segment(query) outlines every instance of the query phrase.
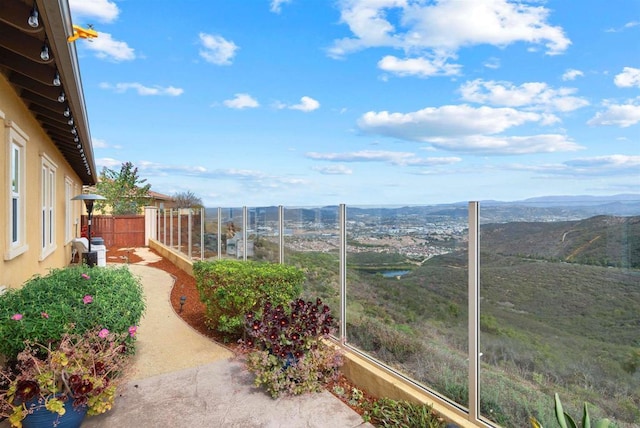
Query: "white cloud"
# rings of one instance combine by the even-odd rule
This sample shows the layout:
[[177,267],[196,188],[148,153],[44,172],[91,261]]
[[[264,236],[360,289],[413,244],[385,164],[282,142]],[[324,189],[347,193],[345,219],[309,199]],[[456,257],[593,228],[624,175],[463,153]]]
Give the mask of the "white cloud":
[[245,169],[227,168],[229,169],[209,169],[203,166],[181,165],[167,165],[155,162],[141,160],[136,163],[140,170],[147,175],[164,176],[170,176],[174,175],[216,179],[232,178],[236,180],[241,180],[262,179],[267,175],[260,171]]
[[95,148],[107,148],[109,147],[106,141],[101,139],[93,138],[92,139],[92,147]]
[[122,145],[113,145],[109,144],[106,140],[96,138],[92,138],[92,147],[95,149],[122,149]]
[[290,0],[271,0],[270,9],[270,11],[276,13],[280,13],[281,11],[281,6],[284,4],[290,3],[292,1]]
[[457,157],[437,157],[421,158],[410,152],[379,151],[369,150],[341,153],[327,153],[309,152],[304,155],[310,159],[337,162],[381,162],[401,166],[421,166],[444,165],[460,162],[462,160]]
[[129,90],[133,90],[142,96],[180,96],[185,90],[171,86],[167,87],[154,86],[152,87],[146,86],[140,83],[134,82],[119,83],[113,84],[104,82],[99,85],[101,89],[111,89],[119,93],[123,93]]
[[[571,43],[560,27],[552,26],[546,22],[550,10],[540,6],[530,6],[520,2],[514,3],[506,0],[476,1],[442,0],[434,4],[401,0],[353,0],[341,2],[341,21],[349,26],[353,37],[336,40],[329,51],[330,56],[341,57],[352,52],[372,47],[389,47],[402,49],[406,52],[421,50],[428,50],[454,53],[462,47],[486,44],[502,47],[518,42],[523,42],[535,45],[544,44],[549,55],[562,54]],[[397,17],[396,22],[391,23],[391,17]]]
[[100,171],[104,168],[114,169],[116,167],[120,167],[122,164],[122,162],[118,160],[111,158],[99,158],[95,160],[98,170]]
[[634,125],[640,122],[640,98],[633,99],[626,104],[613,104],[606,102],[604,104],[606,108],[603,112],[597,112],[595,116],[586,123],[591,126],[606,125],[619,126],[623,128]]
[[233,58],[236,52],[239,48],[234,42],[227,40],[220,36],[203,33],[200,33],[199,36],[202,47],[200,51],[200,56],[208,62],[218,65],[230,65]]
[[507,155],[574,151],[583,148],[563,135],[547,134],[524,136],[510,136],[496,135],[504,132],[511,128],[529,123],[544,125],[554,122],[554,115],[525,112],[510,108],[494,108],[486,106],[475,108],[465,105],[449,105],[436,108],[427,108],[411,113],[368,112],[359,119],[358,124],[363,132],[411,141],[428,143],[435,148],[449,151],[482,154],[494,154]]
[[564,162],[567,165],[578,168],[618,171],[619,170],[635,171],[637,173],[640,169],[640,156],[636,155],[631,156],[627,155],[614,154],[614,155],[601,156],[588,158],[580,158]]
[[459,88],[464,100],[478,103],[512,107],[528,107],[537,110],[569,112],[590,104],[587,100],[571,95],[576,92],[576,88],[564,88],[554,89],[541,82],[528,82],[516,87],[512,82],[485,81],[481,79],[466,82]]
[[581,77],[585,75],[582,71],[574,69],[568,69],[563,73],[562,77],[562,81],[570,81],[574,80],[578,77]]
[[615,28],[610,28],[604,31],[609,32],[621,32],[627,29],[640,25],[640,21],[631,21],[621,26],[623,27]]
[[75,21],[79,22],[82,18],[89,19],[93,18],[101,22],[108,23],[112,22],[116,20],[120,12],[116,4],[109,0],[94,0],[90,1],[84,0],[69,0],[70,9]]
[[315,110],[320,107],[320,103],[316,100],[308,96],[304,96],[300,98],[300,103],[293,105],[288,108],[305,112],[310,112]]
[[492,136],[480,135],[466,136],[459,138],[440,138],[432,141],[432,145],[439,149],[460,152],[479,154],[504,155],[522,155],[540,153],[551,153],[573,151],[579,150],[584,148],[563,135],[553,134],[540,134],[542,135],[522,136]]
[[354,172],[351,169],[343,165],[330,165],[328,166],[317,166],[312,168],[313,170],[325,175],[350,175]]
[[88,49],[94,51],[97,57],[115,62],[128,61],[135,59],[136,57],[134,49],[128,46],[126,42],[114,40],[109,33],[98,32],[98,37],[84,43],[83,46]]
[[636,87],[640,88],[640,69],[636,68],[628,67],[624,67],[622,72],[615,76],[614,81],[615,85],[619,87]]
[[429,107],[412,113],[390,113],[386,111],[378,112],[371,111],[366,113],[359,119],[358,124],[363,131],[408,140],[422,142],[429,142],[435,138],[482,134],[496,134],[504,131],[512,127],[522,125],[528,122],[541,122],[546,118],[537,113],[520,111],[510,108],[493,108],[485,106],[477,108],[466,105],[448,105],[437,108]]
[[446,57],[435,58],[431,60],[423,57],[417,58],[400,59],[394,56],[387,55],[378,62],[378,67],[383,70],[391,72],[400,76],[415,76],[424,78],[434,76],[444,76],[459,75],[461,67],[459,64],[446,64]]
[[486,68],[492,69],[496,69],[500,68],[501,64],[500,59],[498,58],[492,57],[485,61],[483,64]]
[[259,107],[259,102],[248,94],[244,93],[237,93],[233,99],[226,100],[223,102],[225,106],[236,109],[255,108]]
[[640,168],[640,156],[634,155],[613,154],[611,155],[571,159],[558,164],[532,165],[514,165],[506,166],[507,168],[534,172],[549,176],[554,175],[580,177],[592,179],[596,177],[629,176],[636,177]]

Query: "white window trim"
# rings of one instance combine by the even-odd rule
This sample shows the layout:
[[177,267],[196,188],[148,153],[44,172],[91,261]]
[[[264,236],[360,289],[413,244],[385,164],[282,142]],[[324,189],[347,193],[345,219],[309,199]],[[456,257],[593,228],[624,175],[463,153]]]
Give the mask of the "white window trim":
[[[4,256],[4,260],[11,260],[24,253],[29,249],[26,236],[26,194],[27,190],[26,181],[26,155],[28,136],[12,120],[7,120],[5,123],[6,156],[7,162],[6,168],[7,190],[8,199],[6,205],[6,217],[7,221],[6,230],[6,237]],[[14,147],[18,148],[19,153],[18,160],[17,219],[14,219],[13,208],[13,196],[12,181],[14,173],[13,168],[13,154]],[[13,224],[15,220],[17,223],[17,239],[13,243]],[[1,112],[0,116],[4,119],[4,114]]]
[[43,260],[55,251],[57,247],[56,242],[56,177],[57,165],[53,162],[51,158],[44,153],[40,153],[41,161],[41,192],[40,196],[41,204],[40,218],[41,226],[40,232],[41,250],[40,260]]
[[64,243],[67,244],[73,239],[73,231],[74,219],[75,215],[74,210],[75,205],[71,199],[73,197],[74,185],[73,179],[69,176],[65,176],[65,212]]

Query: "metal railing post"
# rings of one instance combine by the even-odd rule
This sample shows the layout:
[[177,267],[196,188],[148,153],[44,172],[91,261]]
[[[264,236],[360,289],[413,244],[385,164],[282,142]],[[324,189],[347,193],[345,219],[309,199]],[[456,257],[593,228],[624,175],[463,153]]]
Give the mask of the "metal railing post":
[[189,209],[188,216],[188,256],[191,261],[192,257],[192,242],[193,244],[192,235],[192,211],[193,210]]
[[222,213],[222,207],[218,207],[217,212],[217,244],[218,248],[217,253],[217,259],[221,259],[222,257],[222,227],[221,223]]
[[243,261],[247,261],[247,240],[248,214],[248,210],[246,206],[243,206],[243,220],[242,227],[243,255]]
[[468,399],[469,407],[469,416],[471,421],[478,421],[480,416],[479,395],[480,387],[479,383],[480,327],[480,280],[479,213],[479,202],[474,201],[469,202],[468,271],[468,357],[469,364],[468,369],[468,385],[469,395]]
[[165,208],[163,211],[163,243],[166,247],[167,243],[167,211]]
[[279,263],[283,265],[285,261],[284,258],[284,208],[281,204],[278,208],[278,212],[279,242]]
[[347,251],[346,242],[346,204],[340,204],[339,207],[339,274],[340,286],[340,324],[339,339],[341,344],[345,345],[347,341],[346,320],[346,308],[347,304],[346,293],[347,289],[346,276],[346,249]]
[[173,217],[173,209],[170,209],[170,246],[173,250],[174,247],[173,242],[173,231],[174,227],[173,222],[174,222]]
[[201,221],[200,226],[201,234],[200,232],[201,238],[201,255],[200,260],[204,260],[205,256],[206,247],[205,242],[205,230],[204,226],[205,222],[205,215],[206,211],[204,207],[200,207],[200,214]]
[[182,249],[181,230],[181,210],[179,207],[177,210],[177,229],[178,237],[177,235],[178,247],[178,251],[182,253]]

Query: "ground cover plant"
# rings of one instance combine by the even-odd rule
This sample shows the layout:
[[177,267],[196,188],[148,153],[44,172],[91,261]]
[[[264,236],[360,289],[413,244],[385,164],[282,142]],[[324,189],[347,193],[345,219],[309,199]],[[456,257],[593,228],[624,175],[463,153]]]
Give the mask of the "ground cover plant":
[[139,279],[132,274],[126,266],[103,268],[90,268],[84,264],[52,270],[49,274],[42,276],[35,276],[29,280],[20,289],[11,289],[0,297],[0,353],[7,361],[15,360],[19,352],[24,349],[26,341],[43,343],[60,340],[64,334],[71,331],[80,334],[98,327],[103,328],[118,334],[127,334],[132,326],[137,326],[145,309],[142,287]]
[[335,379],[339,374],[338,370],[342,363],[341,355],[337,348],[328,342],[329,337],[335,330],[335,323],[329,307],[318,298],[315,302],[298,299],[293,301],[286,307],[282,305],[273,305],[268,301],[258,313],[251,312],[245,315],[245,337],[242,344],[247,348],[246,364],[249,371],[256,375],[255,385],[265,387],[272,397],[276,398],[282,394],[294,395],[309,392],[318,392],[330,381]]

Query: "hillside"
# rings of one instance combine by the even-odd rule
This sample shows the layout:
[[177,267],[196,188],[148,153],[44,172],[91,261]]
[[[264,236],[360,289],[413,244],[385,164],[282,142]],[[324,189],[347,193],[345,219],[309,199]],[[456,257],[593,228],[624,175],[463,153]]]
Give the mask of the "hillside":
[[584,264],[630,268],[640,268],[640,216],[626,217],[596,216],[584,220],[560,222],[518,222],[483,225],[481,229],[481,249],[496,254],[527,257]]

